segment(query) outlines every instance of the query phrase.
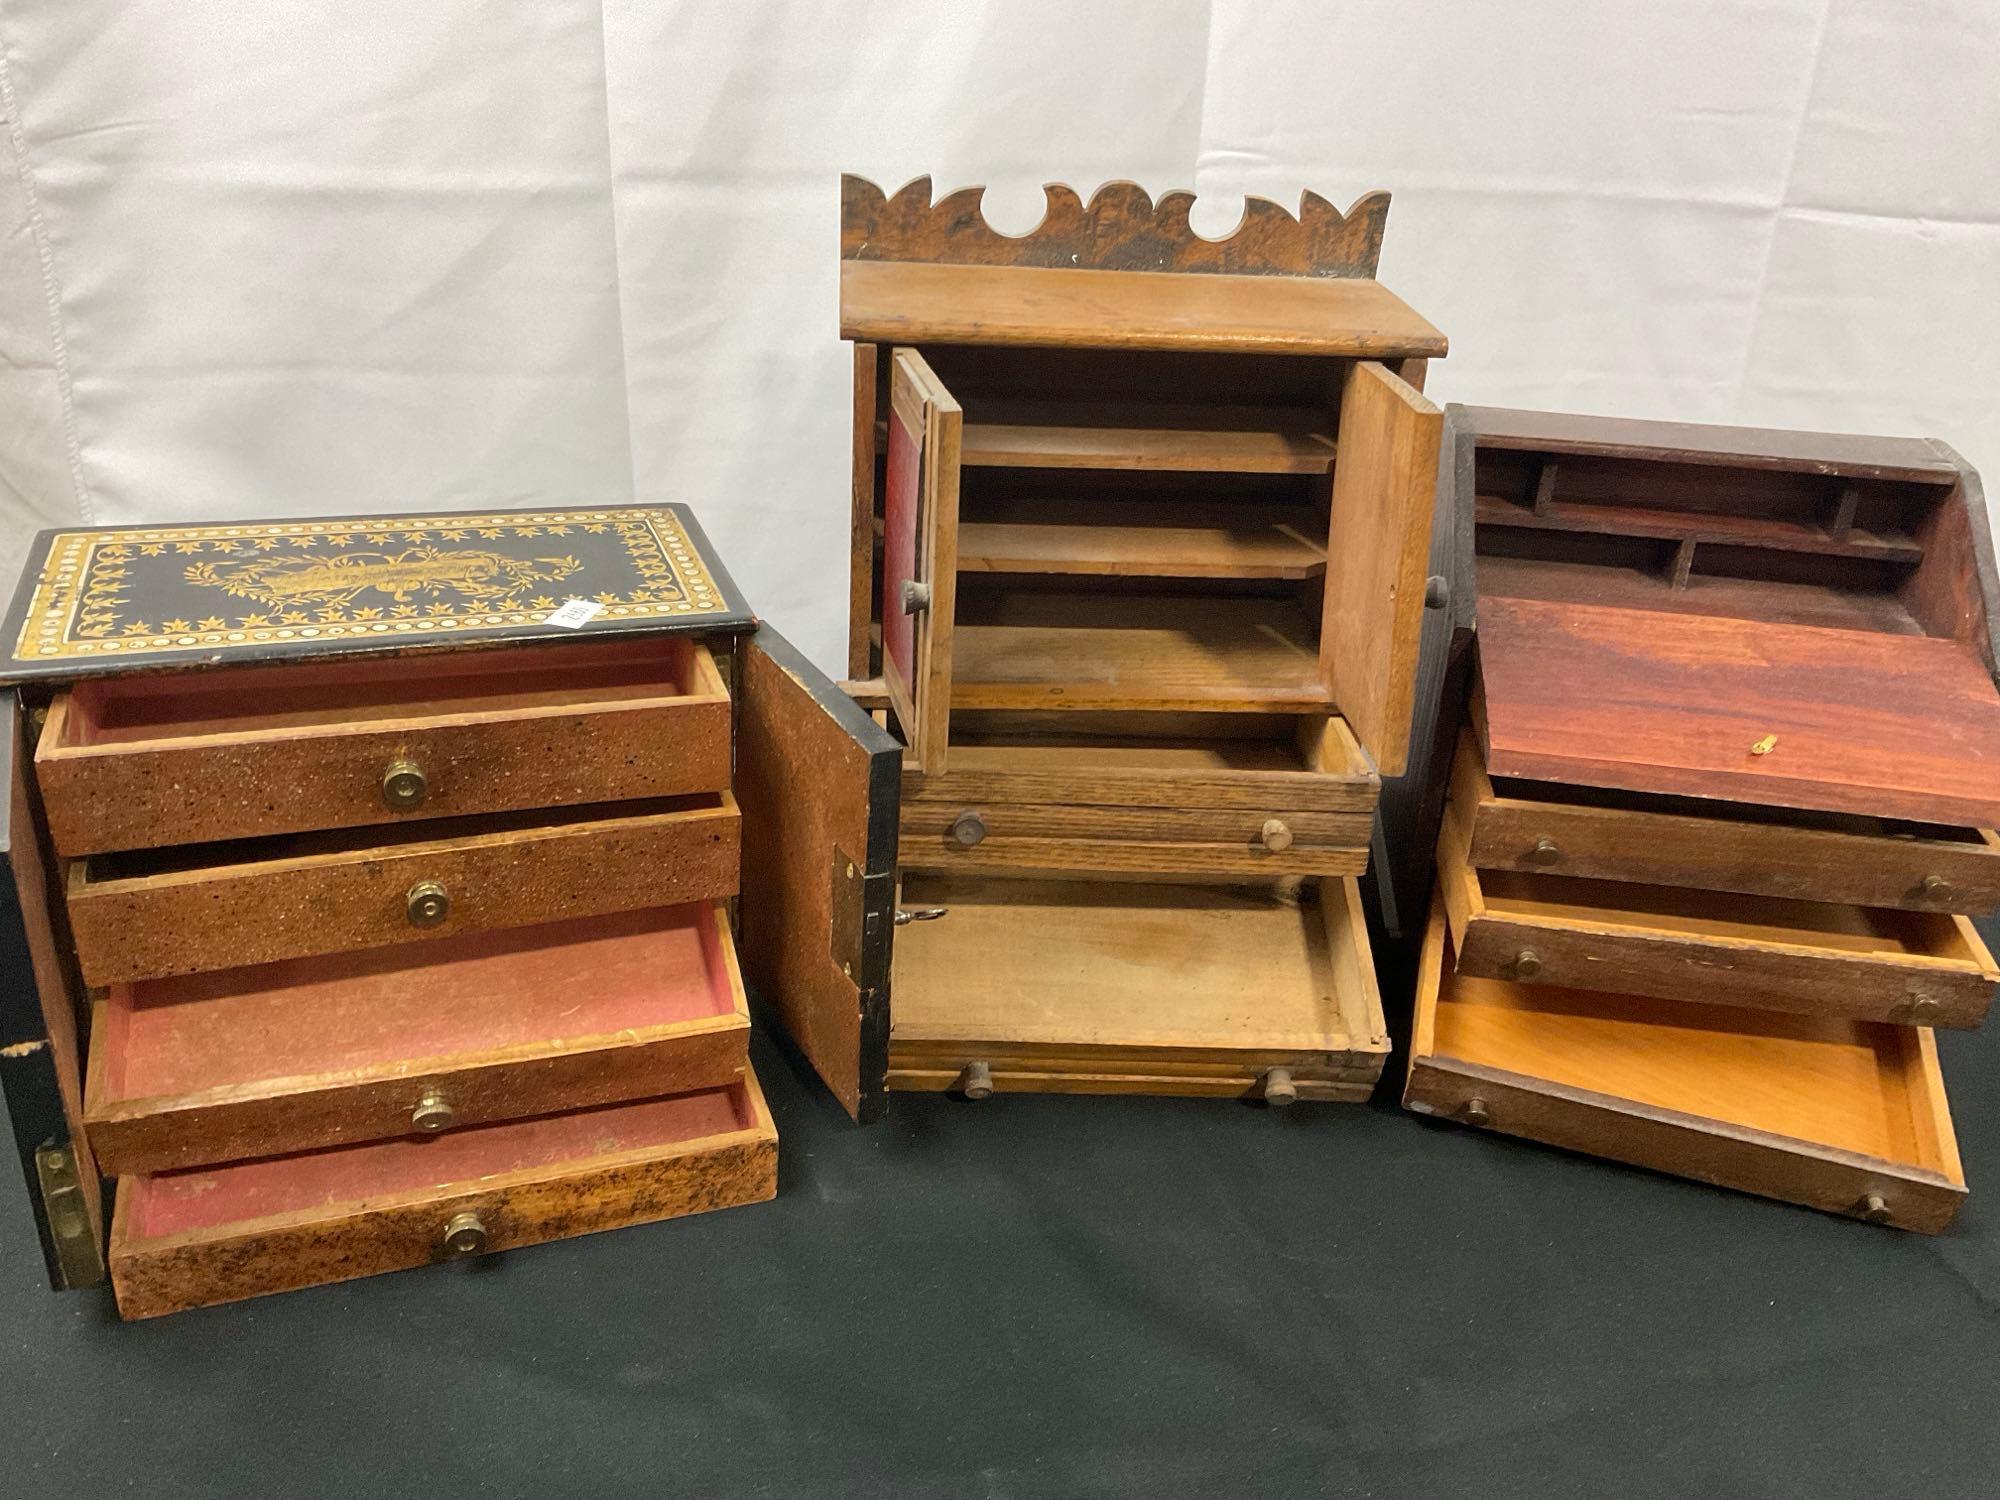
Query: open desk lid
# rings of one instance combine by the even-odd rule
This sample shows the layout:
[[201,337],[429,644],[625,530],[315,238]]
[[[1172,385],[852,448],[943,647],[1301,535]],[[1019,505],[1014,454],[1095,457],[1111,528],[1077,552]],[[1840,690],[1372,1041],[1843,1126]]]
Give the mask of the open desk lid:
[[0,681],[22,681],[383,651],[605,635],[742,631],[755,621],[686,505],[643,505],[110,527],[42,532],[32,542],[19,588],[0,632]]
[[1475,529],[1480,677],[1475,710],[1491,776],[1959,825],[2000,824],[2000,691],[1994,684],[1994,556],[1978,476],[1944,445],[1926,440],[1769,432],[1474,409],[1463,413],[1475,452],[1455,467],[1458,508]]

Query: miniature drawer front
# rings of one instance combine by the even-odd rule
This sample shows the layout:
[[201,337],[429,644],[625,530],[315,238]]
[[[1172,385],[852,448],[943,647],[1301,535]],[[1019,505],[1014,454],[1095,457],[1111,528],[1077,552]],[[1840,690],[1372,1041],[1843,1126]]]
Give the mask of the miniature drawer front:
[[221,969],[729,896],[737,889],[741,825],[732,793],[585,809],[575,821],[547,822],[519,813],[396,832],[376,830],[88,858],[70,863],[68,897],[72,932],[85,980],[100,985]]
[[696,642],[668,640],[520,648],[507,651],[89,681],[57,695],[40,736],[35,762],[57,850],[75,855],[335,828],[719,791],[730,785],[731,710],[727,691],[710,652]]
[[136,1319],[769,1199],[776,1190],[777,1133],[753,1073],[729,1087],[471,1129],[426,1141],[394,1141],[148,1176],[120,1178],[110,1244],[110,1272],[121,1316]]
[[1041,737],[956,745],[950,772],[932,777],[906,771],[898,853],[904,867],[973,870],[1006,868],[1109,873],[1190,873],[1237,877],[1359,875],[1366,867],[1379,779],[1344,721],[1317,715],[1286,739],[1151,741]]
[[1567,789],[1497,790],[1481,766],[1473,739],[1467,735],[1458,748],[1451,796],[1472,811],[1471,864],[1473,868],[1554,874],[1916,911],[1986,913],[2000,906],[2000,836],[1991,831],[1899,824],[1743,808],[1733,815],[1621,805],[1624,799],[1567,800]]
[[900,862],[908,868],[1019,868],[1140,873],[1192,872],[1219,875],[1357,875],[1366,869],[1372,819],[1368,814],[1220,809],[1152,809],[917,802],[902,807],[899,847]]
[[1473,868],[1467,861],[1469,831],[1464,808],[1448,806],[1439,848],[1439,879],[1462,975],[1612,991],[1661,999],[1887,1022],[1970,1028],[1981,1024],[2000,979],[2000,971],[1969,920],[1959,915],[1881,909]]
[[1913,1230],[1941,1232],[1959,1211],[1966,1189],[1931,1030],[1713,1006],[1700,1011],[1629,995],[1523,984],[1453,973],[1444,913],[1434,909],[1420,966],[1405,1107],[1414,1111],[1697,1180]]
[[749,1016],[726,914],[718,903],[695,904],[111,987],[95,1009],[84,1115],[100,1167],[109,1175],[148,1173],[446,1130],[733,1084],[746,1069]]
[[942,917],[901,928],[895,942],[888,1082],[893,1089],[1178,1094],[1292,1100],[1366,1100],[1379,1078],[1389,1046],[1357,882],[1353,878],[1322,880],[1289,898],[1264,887],[994,877],[969,872],[912,874],[903,883],[903,906],[943,908]]

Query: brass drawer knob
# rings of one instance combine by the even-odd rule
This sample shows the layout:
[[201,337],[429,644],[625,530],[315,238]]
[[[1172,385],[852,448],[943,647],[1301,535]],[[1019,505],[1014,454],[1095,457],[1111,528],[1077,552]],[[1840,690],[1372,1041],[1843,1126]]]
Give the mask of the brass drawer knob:
[[1297,1101],[1298,1092],[1288,1068],[1277,1067],[1268,1070],[1263,1079],[1263,1097],[1267,1105],[1280,1108],[1289,1106]]
[[416,927],[434,927],[444,922],[450,911],[450,898],[443,885],[436,880],[422,880],[410,887],[406,899],[406,911],[409,922]]
[[392,762],[385,770],[381,782],[381,793],[385,805],[392,810],[405,811],[420,807],[427,798],[427,780],[421,767],[413,760],[399,759]]
[[1459,1113],[1459,1117],[1464,1123],[1481,1128],[1487,1127],[1491,1122],[1490,1110],[1482,1098],[1476,1096],[1467,1100]]
[[411,1121],[416,1130],[426,1133],[434,1133],[447,1129],[453,1122],[455,1113],[452,1107],[442,1094],[431,1090],[424,1095],[412,1112]]
[[1540,865],[1548,865],[1558,862],[1562,856],[1561,847],[1552,839],[1545,836],[1537,839],[1529,851],[1527,856],[1530,862]]
[[1533,949],[1523,948],[1517,955],[1512,965],[1514,978],[1525,980],[1533,979],[1542,972],[1542,961]]
[[984,1061],[973,1061],[963,1070],[958,1080],[958,1086],[966,1098],[973,1100],[983,1100],[989,1097],[996,1091],[989,1064]]
[[987,828],[981,814],[975,810],[968,809],[958,814],[950,826],[950,834],[954,842],[966,849],[977,847],[987,837]]
[[1936,874],[1925,875],[1919,885],[1919,891],[1926,898],[1938,901],[1946,901],[1952,899],[1955,893],[1954,888],[1949,880]]
[[479,1215],[468,1211],[454,1216],[446,1226],[443,1239],[446,1250],[459,1255],[475,1255],[485,1251],[488,1241],[488,1232]]
[[1284,852],[1293,845],[1293,834],[1285,822],[1281,819],[1274,817],[1265,819],[1260,830],[1259,841],[1265,849],[1272,852]]

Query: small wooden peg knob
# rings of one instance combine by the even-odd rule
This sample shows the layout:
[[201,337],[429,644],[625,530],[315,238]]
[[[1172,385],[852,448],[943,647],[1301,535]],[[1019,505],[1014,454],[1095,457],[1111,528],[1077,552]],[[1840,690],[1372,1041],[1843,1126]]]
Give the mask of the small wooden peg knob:
[[1880,1224],[1888,1222],[1890,1214],[1886,1201],[1880,1193],[1869,1192],[1857,1203],[1855,1210],[1856,1216],[1870,1223]]
[[1559,861],[1561,857],[1560,847],[1553,839],[1544,836],[1537,839],[1528,853],[1529,861],[1539,865],[1548,865]]
[[1542,961],[1533,949],[1524,948],[1517,955],[1513,965],[1514,977],[1526,980],[1535,978],[1542,970]]
[[963,1070],[958,1081],[959,1089],[967,1099],[982,1100],[990,1097],[995,1090],[989,1064],[984,1061],[974,1061]]
[[1297,1088],[1287,1067],[1271,1068],[1263,1077],[1263,1097],[1268,1106],[1281,1108],[1292,1105],[1298,1098]]
[[1470,1125],[1483,1128],[1489,1125],[1491,1121],[1489,1108],[1483,1099],[1476,1096],[1467,1100],[1459,1113],[1459,1119]]
[[1284,852],[1293,845],[1293,833],[1282,819],[1271,817],[1264,821],[1260,830],[1260,841],[1264,848],[1272,852]]

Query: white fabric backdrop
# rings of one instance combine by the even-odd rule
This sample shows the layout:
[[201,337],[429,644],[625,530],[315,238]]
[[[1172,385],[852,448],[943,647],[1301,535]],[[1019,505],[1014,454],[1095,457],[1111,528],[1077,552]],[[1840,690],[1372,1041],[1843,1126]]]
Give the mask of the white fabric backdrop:
[[839,666],[844,608],[848,366],[834,327],[838,172],[854,169],[890,187],[928,170],[941,190],[985,181],[991,219],[1019,233],[1038,218],[1042,180],[1198,188],[1197,228],[1226,233],[1250,190],[1293,204],[1308,185],[1341,202],[1377,185],[1395,192],[1381,276],[1453,339],[1432,395],[1613,413],[1941,435],[2000,480],[2000,6],[1989,0],[1658,0],[1646,7],[1516,0],[987,0],[983,3],[557,0],[0,0],[0,476],[0,568],[41,523],[642,498],[693,502],[754,603],[827,667]]

